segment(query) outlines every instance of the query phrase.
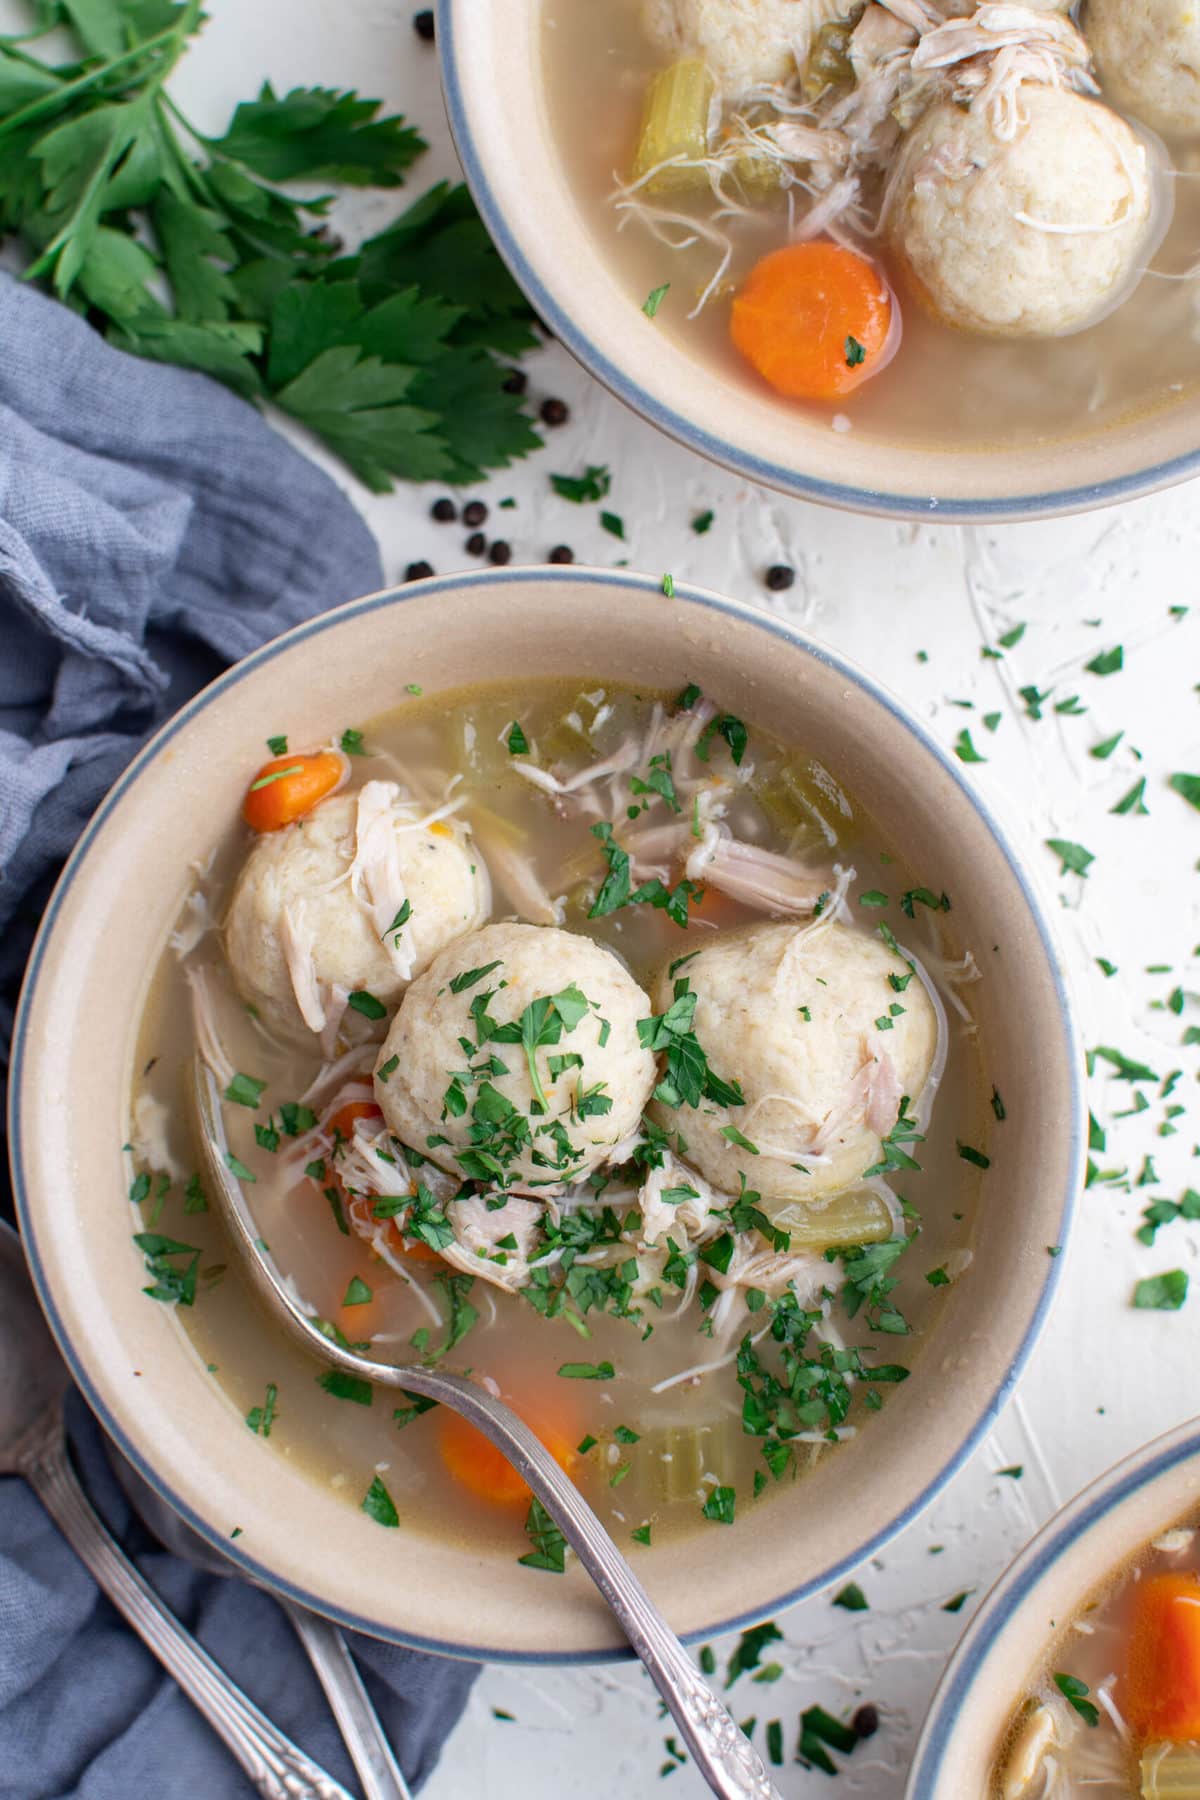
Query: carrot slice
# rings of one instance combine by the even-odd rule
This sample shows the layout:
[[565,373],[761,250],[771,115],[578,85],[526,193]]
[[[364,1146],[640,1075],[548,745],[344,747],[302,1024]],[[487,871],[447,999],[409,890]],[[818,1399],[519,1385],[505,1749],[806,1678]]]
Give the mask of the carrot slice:
[[1133,1624],[1128,1655],[1123,1711],[1139,1739],[1180,1743],[1200,1739],[1200,1580],[1193,1574],[1166,1573],[1142,1578],[1133,1589]]
[[347,759],[337,750],[322,750],[317,752],[283,756],[266,763],[258,772],[244,799],[242,813],[245,822],[257,832],[270,832],[292,823],[309,812],[345,781],[348,768]]
[[[475,1427],[459,1415],[442,1408],[439,1423],[439,1449],[445,1465],[454,1478],[478,1498],[499,1505],[518,1505],[530,1499],[530,1489],[498,1449]],[[575,1462],[575,1450],[559,1432],[534,1421],[527,1421],[545,1447],[567,1474]]]
[[732,304],[730,327],[733,344],[775,390],[791,398],[829,401],[847,395],[883,367],[882,354],[889,338],[894,302],[877,268],[856,252],[824,240],[789,245],[767,255],[754,266]]

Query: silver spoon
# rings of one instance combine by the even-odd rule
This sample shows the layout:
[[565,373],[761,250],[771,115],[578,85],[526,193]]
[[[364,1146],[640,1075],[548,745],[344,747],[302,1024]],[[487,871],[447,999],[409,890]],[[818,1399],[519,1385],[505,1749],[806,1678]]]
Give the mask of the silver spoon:
[[[412,1800],[411,1793],[341,1631],[332,1622],[308,1610],[262,1583],[286,1614],[310,1660],[342,1734],[366,1800]],[[169,1550],[210,1572],[225,1577],[244,1578],[243,1572],[230,1558],[198,1534],[126,1461],[115,1470],[121,1485],[146,1524]]]
[[241,1188],[226,1166],[229,1149],[220,1102],[220,1087],[210,1068],[197,1058],[194,1067],[195,1102],[203,1148],[223,1214],[258,1295],[294,1341],[319,1360],[379,1386],[392,1387],[436,1401],[466,1418],[501,1451],[554,1521],[606,1601],[674,1719],[700,1773],[720,1800],[781,1800],[762,1761],[724,1705],[702,1679],[681,1644],[582,1495],[519,1416],[474,1381],[416,1363],[399,1365],[380,1362],[335,1343],[307,1316],[264,1245]]
[[0,1221],[0,1365],[6,1376],[0,1387],[0,1474],[23,1476],[108,1597],[218,1733],[264,1800],[353,1800],[349,1794],[255,1707],[167,1608],[108,1532],[78,1481],[67,1452],[61,1407],[70,1379],[35,1297],[18,1236]]

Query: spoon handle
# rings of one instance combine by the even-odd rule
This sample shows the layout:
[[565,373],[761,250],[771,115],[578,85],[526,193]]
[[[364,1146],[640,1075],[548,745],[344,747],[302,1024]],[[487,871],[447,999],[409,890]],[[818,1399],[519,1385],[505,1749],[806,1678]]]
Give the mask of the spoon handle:
[[364,1800],[413,1800],[410,1792],[342,1633],[331,1622],[289,1600],[278,1598],[306,1651],[340,1729],[363,1790]]
[[50,1414],[46,1428],[29,1445],[21,1459],[20,1471],[105,1593],[217,1732],[264,1800],[352,1800],[346,1791],[268,1720],[175,1618],[112,1538],[88,1500],[69,1461],[59,1419]]

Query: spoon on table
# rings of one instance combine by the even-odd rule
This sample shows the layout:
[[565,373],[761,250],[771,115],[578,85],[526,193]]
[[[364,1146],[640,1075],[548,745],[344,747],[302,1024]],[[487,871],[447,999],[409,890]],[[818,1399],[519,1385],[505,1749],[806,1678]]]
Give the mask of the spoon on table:
[[[311,1662],[340,1729],[366,1800],[412,1800],[410,1791],[341,1631],[330,1621],[297,1604],[264,1583],[259,1583],[285,1612]],[[238,1579],[250,1579],[238,1565],[199,1534],[124,1460],[115,1468],[119,1482],[144,1522],[168,1550],[212,1574]]]
[[194,1096],[203,1149],[222,1212],[257,1294],[292,1339],[317,1359],[378,1386],[391,1387],[438,1402],[467,1419],[501,1451],[555,1523],[608,1604],[675,1721],[700,1773],[720,1800],[780,1800],[763,1762],[731,1715],[697,1671],[680,1642],[585,1499],[521,1418],[472,1379],[421,1365],[384,1363],[333,1342],[312,1320],[266,1250],[239,1182],[230,1173],[219,1082],[206,1064],[199,1058],[194,1063]]
[[352,1800],[345,1789],[309,1758],[252,1703],[167,1608],[107,1530],[83,1490],[68,1455],[61,1406],[71,1380],[36,1300],[18,1236],[0,1221],[0,1365],[6,1377],[0,1385],[0,1475],[20,1475],[28,1482],[62,1533],[109,1598],[218,1733],[264,1800]]

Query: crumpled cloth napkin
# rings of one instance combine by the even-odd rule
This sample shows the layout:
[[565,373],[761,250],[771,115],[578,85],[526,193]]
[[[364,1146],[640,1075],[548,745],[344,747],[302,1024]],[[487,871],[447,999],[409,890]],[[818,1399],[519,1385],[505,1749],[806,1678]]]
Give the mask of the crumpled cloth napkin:
[[[377,548],[365,525],[333,482],[286,443],[251,408],[205,377],[114,352],[71,310],[0,274],[0,1071],[7,1077],[13,1006],[28,947],[54,877],[91,811],[151,730],[222,667],[298,621],[383,583]],[[247,1800],[252,1787],[205,1723],[103,1597],[21,1480],[0,1478],[0,1800]],[[274,1600],[243,1582],[204,1573],[160,1548],[131,1508],[112,1471],[116,1452],[76,1394],[67,1410],[78,1468],[107,1523],[171,1607],[260,1706],[352,1792],[358,1791],[343,1745],[303,1652]],[[461,1711],[477,1667],[352,1637],[352,1646],[408,1776],[420,1782]],[[4,1160],[0,1212],[13,1214]]]

